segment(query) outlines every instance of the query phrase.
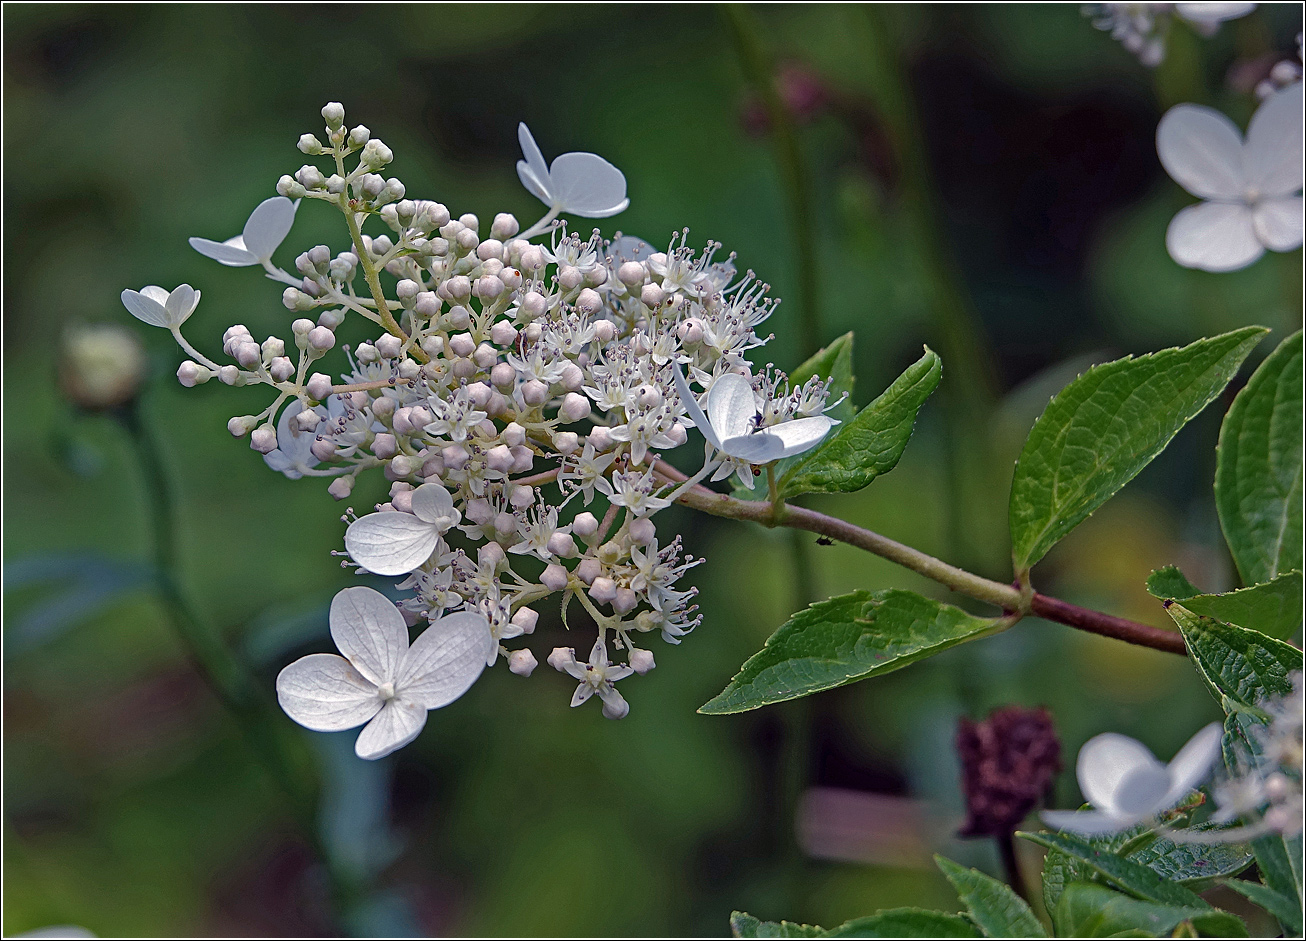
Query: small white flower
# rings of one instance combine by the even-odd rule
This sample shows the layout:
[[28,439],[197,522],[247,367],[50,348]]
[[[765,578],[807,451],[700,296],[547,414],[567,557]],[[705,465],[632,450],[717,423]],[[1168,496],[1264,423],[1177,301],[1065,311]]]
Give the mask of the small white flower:
[[251,213],[241,234],[221,242],[195,237],[188,239],[189,243],[196,251],[227,266],[245,266],[269,263],[272,255],[287,235],[293,224],[298,203],[282,196],[276,196],[263,201]]
[[1089,740],[1079,752],[1076,768],[1077,780],[1085,798],[1096,809],[1087,811],[1045,811],[1040,815],[1046,824],[1059,830],[1088,835],[1118,832],[1150,819],[1176,805],[1207,777],[1220,755],[1222,729],[1220,723],[1212,723],[1198,732],[1179,751],[1169,765],[1162,765],[1146,746],[1134,739],[1115,733],[1104,733]]
[[762,428],[758,424],[759,411],[753,386],[748,378],[729,372],[716,380],[707,396],[707,415],[700,407],[680,370],[676,368],[674,379],[682,401],[690,417],[713,448],[727,456],[754,464],[765,464],[806,451],[819,444],[838,421],[824,416],[818,416],[782,422]]
[[580,681],[571,701],[571,707],[579,706],[597,693],[602,702],[604,716],[611,719],[620,719],[629,713],[629,705],[615,688],[614,683],[635,673],[631,666],[610,664],[602,637],[594,645],[588,663],[581,663],[576,660],[574,648],[555,648],[547,660],[550,665]]
[[620,170],[606,160],[592,153],[582,152],[565,153],[555,158],[551,166],[546,164],[543,155],[526,125],[521,123],[518,130],[519,140],[525,159],[517,162],[518,176],[528,190],[553,210],[590,218],[603,218],[622,212],[629,204],[626,194],[626,180]]
[[121,301],[129,312],[138,319],[150,325],[170,329],[179,327],[192,315],[200,300],[201,292],[195,290],[186,283],[169,292],[156,285],[145,286],[141,291],[124,290],[121,295]]
[[440,542],[443,534],[460,522],[462,514],[454,507],[450,493],[438,483],[425,483],[413,490],[411,499],[412,513],[389,511],[373,513],[355,520],[346,531],[345,546],[352,559],[369,571],[381,575],[393,576],[412,572],[428,560]]
[[1170,255],[1183,266],[1216,272],[1233,271],[1255,262],[1266,250],[1289,251],[1303,244],[1303,199],[1297,193],[1302,187],[1303,85],[1299,82],[1269,97],[1258,109],[1250,123],[1245,141],[1229,118],[1211,108],[1186,103],[1169,109],[1157,128],[1157,154],[1168,173],[1188,191],[1206,201],[1179,211],[1167,229],[1166,242]]
[[330,617],[331,635],[344,657],[331,654],[314,654],[301,658],[283,669],[276,680],[278,702],[295,722],[315,731],[340,731],[367,723],[356,742],[355,753],[363,759],[378,759],[413,741],[424,726],[428,710],[448,705],[464,693],[481,674],[494,643],[484,616],[463,611],[434,621],[410,646],[404,617],[384,595],[367,587],[350,587],[339,592],[332,601]]

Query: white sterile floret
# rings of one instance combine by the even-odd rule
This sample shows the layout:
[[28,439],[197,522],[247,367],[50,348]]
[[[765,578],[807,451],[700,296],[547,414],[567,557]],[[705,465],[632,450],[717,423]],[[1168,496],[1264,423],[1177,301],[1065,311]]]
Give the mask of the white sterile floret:
[[763,428],[758,425],[759,412],[756,394],[748,377],[728,372],[716,380],[708,394],[706,416],[696,400],[680,370],[676,368],[674,377],[682,402],[694,423],[714,449],[729,457],[755,464],[765,464],[806,451],[817,445],[838,421],[823,415],[781,422]]
[[428,560],[445,533],[461,521],[461,514],[454,506],[450,493],[440,484],[426,483],[413,490],[411,500],[412,513],[389,511],[373,513],[355,520],[346,531],[345,546],[352,559],[364,568],[379,575],[400,575],[412,572]]
[[343,657],[332,654],[314,654],[301,658],[283,669],[276,680],[278,700],[285,712],[297,723],[316,731],[340,731],[367,723],[356,742],[355,753],[363,759],[378,759],[413,741],[424,727],[427,711],[450,704],[470,688],[483,670],[494,643],[485,616],[464,611],[435,621],[410,646],[405,618],[385,596],[367,587],[350,587],[336,594],[330,610],[330,632]]
[[1179,211],[1167,229],[1166,242],[1170,255],[1183,266],[1216,272],[1233,271],[1255,262],[1266,250],[1289,251],[1303,244],[1303,199],[1298,193],[1303,184],[1303,85],[1299,82],[1270,96],[1258,109],[1250,122],[1245,141],[1235,125],[1223,114],[1210,108],[1186,103],[1169,109],[1157,128],[1157,154],[1168,173],[1188,191],[1206,201]]
[[241,234],[221,242],[195,237],[189,238],[189,244],[198,252],[225,265],[232,266],[245,266],[269,263],[272,255],[289,232],[293,224],[298,203],[282,196],[276,196],[263,201],[251,213]]
[[264,460],[271,469],[282,473],[289,479],[300,479],[319,464],[311,450],[316,438],[316,431],[299,431],[296,419],[303,409],[302,401],[296,399],[283,410],[277,425],[277,448],[264,455]]
[[1175,806],[1206,778],[1220,755],[1222,729],[1220,723],[1212,723],[1201,730],[1184,745],[1168,765],[1163,765],[1146,746],[1134,739],[1115,733],[1104,733],[1089,740],[1078,753],[1076,772],[1081,792],[1094,809],[1085,811],[1044,811],[1041,815],[1045,824],[1060,830],[1087,835],[1119,832],[1146,821]]
[[129,312],[138,319],[150,325],[170,329],[179,327],[192,315],[200,300],[201,292],[195,290],[186,283],[169,292],[156,285],[145,286],[141,291],[124,290],[121,295],[121,301]]
[[588,152],[565,153],[554,159],[551,166],[545,163],[542,153],[526,125],[521,123],[518,130],[519,140],[525,159],[517,162],[518,176],[528,190],[553,210],[590,218],[603,218],[622,212],[629,204],[626,194],[626,180],[620,170],[603,158]]

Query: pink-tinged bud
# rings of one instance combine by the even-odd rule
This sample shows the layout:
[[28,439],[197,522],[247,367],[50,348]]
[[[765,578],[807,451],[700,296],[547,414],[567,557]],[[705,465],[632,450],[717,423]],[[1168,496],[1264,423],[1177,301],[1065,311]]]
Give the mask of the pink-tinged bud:
[[578,287],[583,283],[583,274],[577,267],[568,265],[559,266],[558,275],[558,283],[563,289],[568,291],[573,290]]
[[512,623],[521,629],[522,633],[528,635],[534,633],[538,619],[538,613],[532,609],[527,607],[521,607],[513,615],[511,619]]
[[336,340],[334,332],[323,326],[316,326],[308,333],[308,341],[310,346],[315,349],[321,351],[327,351],[334,347]]
[[580,448],[579,436],[573,432],[555,432],[552,437],[552,442],[555,449],[561,454],[566,455],[570,455],[576,452]]
[[255,421],[253,416],[238,416],[230,419],[227,425],[228,431],[235,437],[242,437],[249,433],[255,425]]
[[629,526],[629,535],[634,544],[644,546],[651,544],[656,536],[656,529],[654,524],[649,518],[639,518],[632,521]]
[[656,285],[650,284],[644,286],[641,292],[640,298],[643,304],[650,308],[657,308],[661,306],[665,299],[666,295],[662,288]]
[[501,537],[505,537],[517,531],[517,519],[513,514],[506,512],[501,512],[495,516],[494,523],[494,528],[497,535]]
[[577,392],[582,388],[584,381],[584,373],[575,363],[567,362],[562,368],[559,383],[566,390],[572,392]]
[[381,396],[373,401],[372,406],[373,415],[380,420],[386,421],[391,420],[396,410],[396,400],[392,398]]
[[260,364],[262,360],[261,350],[258,344],[251,341],[241,343],[236,347],[235,358],[242,367],[250,369]]
[[393,415],[392,421],[392,425],[396,433],[403,434],[411,434],[414,428],[410,420],[412,412],[411,407],[402,407],[396,409]]
[[470,453],[461,445],[455,444],[442,449],[441,456],[445,467],[451,469],[458,469],[464,466],[470,458]]
[[410,279],[400,279],[396,285],[396,295],[400,301],[413,301],[422,289],[421,285]]
[[508,424],[502,432],[502,436],[505,443],[511,447],[516,447],[524,444],[526,437],[525,429],[518,422],[513,421]]
[[642,675],[646,674],[656,667],[653,653],[649,650],[638,648],[631,648],[629,655],[629,665],[637,674]]
[[509,400],[504,395],[497,391],[492,393],[489,401],[486,406],[486,410],[488,415],[493,418],[504,418],[508,413]]
[[491,329],[490,334],[491,340],[500,347],[507,347],[512,345],[516,341],[518,333],[516,329],[509,321],[501,320],[494,324]]
[[498,437],[499,432],[491,419],[485,418],[476,427],[479,431],[480,436],[485,438],[492,439]]
[[579,293],[576,303],[577,309],[584,313],[592,315],[602,309],[602,300],[599,294],[591,288],[585,288]]
[[329,438],[322,437],[315,439],[309,450],[318,461],[328,462],[334,458],[337,449],[334,441]]
[[678,325],[676,329],[677,336],[687,345],[693,346],[698,344],[703,340],[703,322],[697,318],[690,318]]
[[468,333],[458,333],[450,337],[447,344],[449,349],[455,356],[462,357],[470,357],[476,348],[476,344],[472,336]]
[[295,375],[296,370],[294,365],[290,358],[285,356],[274,357],[269,366],[269,372],[274,381],[283,382],[288,380]]
[[497,542],[489,542],[482,546],[478,551],[478,561],[481,565],[496,569],[503,563],[506,557],[504,550]]
[[412,513],[412,490],[402,490],[394,493],[391,499],[391,503],[397,511]]
[[478,525],[485,525],[494,519],[495,511],[488,501],[482,498],[478,498],[468,502],[464,509],[464,515],[469,521]]
[[599,523],[597,519],[593,514],[586,511],[577,515],[573,521],[571,530],[585,540],[592,536],[598,531]]
[[635,401],[640,407],[647,408],[655,408],[663,403],[663,396],[660,390],[654,386],[647,384],[643,384],[637,388],[635,395]]
[[559,558],[571,558],[577,554],[575,543],[569,534],[561,532],[554,532],[547,542],[547,548],[550,553]]
[[252,432],[250,436],[251,448],[263,454],[269,453],[277,447],[276,428],[270,424],[264,424]]
[[617,720],[624,718],[629,712],[630,707],[627,701],[617,692],[611,699],[603,701],[601,713],[608,719]]
[[593,579],[588,592],[591,598],[598,603],[605,604],[612,602],[616,596],[616,584],[611,578],[600,576]]
[[343,500],[347,498],[352,491],[355,478],[351,475],[334,479],[328,487],[328,493],[336,500]]
[[608,429],[605,427],[599,426],[592,429],[587,437],[587,443],[593,446],[596,452],[601,453],[611,449],[613,445],[613,440]]
[[372,450],[376,457],[385,460],[394,456],[397,452],[397,443],[394,435],[389,433],[380,433],[375,436],[372,446]]
[[458,359],[454,361],[451,371],[455,377],[461,380],[469,379],[477,373],[477,366],[471,359]]
[[617,332],[615,324],[608,320],[599,320],[594,324],[596,337],[600,343],[606,344],[612,341],[615,337]]
[[416,472],[420,465],[419,460],[409,455],[401,454],[397,454],[390,462],[388,468],[396,478],[404,479],[410,477]]
[[582,560],[576,568],[575,573],[578,578],[587,585],[591,584],[600,576],[601,566],[598,560],[594,558],[587,558]]
[[601,264],[595,264],[586,271],[584,280],[587,285],[591,287],[597,287],[606,283],[608,279],[608,271],[607,267]]
[[554,563],[547,566],[540,577],[541,584],[552,591],[560,591],[566,587],[569,579],[567,569],[561,565]]
[[629,288],[643,283],[647,273],[645,267],[637,262],[625,262],[618,267],[617,274],[618,279]]
[[678,423],[674,423],[666,432],[667,437],[672,441],[673,447],[677,447],[685,443],[687,439],[687,433],[684,427]]
[[549,655],[546,662],[555,669],[561,672],[565,672],[568,666],[577,662],[575,656],[574,648],[570,648],[556,647]]
[[513,456],[513,460],[512,473],[521,474],[529,472],[532,468],[535,455],[531,448],[523,445],[511,448],[511,452]]
[[493,346],[487,343],[482,343],[476,349],[473,355],[473,359],[480,368],[484,369],[488,369],[494,365],[498,359],[499,351]]
[[460,330],[464,330],[471,324],[471,315],[467,308],[460,304],[450,308],[447,317],[448,325],[453,329]]
[[177,372],[177,378],[183,386],[189,388],[207,381],[213,374],[208,368],[189,360],[182,363]]
[[306,386],[306,392],[309,397],[319,402],[327,398],[331,393],[332,382],[328,375],[321,373],[312,373]]
[[516,235],[519,230],[519,223],[512,214],[504,213],[498,213],[494,218],[491,225],[491,236],[496,239],[508,239]]
[[504,269],[499,272],[498,276],[508,291],[515,291],[519,289],[523,282],[523,277],[521,273],[514,268],[509,267]]
[[521,268],[533,272],[538,272],[544,268],[547,262],[541,247],[536,245],[532,245],[527,248],[522,250],[520,257]]
[[475,287],[476,296],[484,300],[492,300],[500,296],[504,291],[505,287],[502,281],[495,275],[485,275],[476,280]]
[[[478,408],[482,408],[487,405],[493,392],[492,387],[486,383],[482,382],[470,384],[467,389],[469,400]],[[490,431],[491,436],[496,432]]]
[[320,423],[321,419],[317,411],[311,408],[303,409],[294,416],[292,423],[296,431],[311,433],[315,431]]
[[549,387],[539,380],[532,379],[522,384],[521,389],[522,400],[529,406],[538,406],[544,404],[549,398]]
[[434,292],[424,291],[419,293],[415,299],[414,310],[420,317],[429,319],[438,315],[442,306],[439,298]]
[[499,388],[508,388],[514,384],[516,377],[516,372],[514,368],[507,363],[498,363],[490,370],[490,378],[493,385]]
[[509,670],[513,673],[525,677],[529,676],[539,663],[529,649],[519,649],[511,652],[508,657]]
[[617,588],[616,596],[612,603],[614,611],[618,614],[623,615],[634,609],[638,603],[638,596],[631,588]]
[[421,468],[421,476],[428,481],[437,481],[443,476],[445,469],[444,461],[442,455],[436,455],[425,460]]
[[547,309],[547,299],[537,291],[530,291],[522,297],[519,310],[521,319],[531,321],[543,316]]
[[535,503],[535,492],[534,488],[526,485],[518,485],[511,489],[509,502],[515,509],[524,509],[531,506]]
[[471,281],[465,276],[460,275],[451,278],[441,286],[447,290],[449,297],[461,304],[469,299],[471,292]]
[[374,344],[376,349],[381,356],[387,358],[394,358],[400,355],[404,345],[402,340],[398,337],[387,334],[378,339]]
[[568,392],[564,398],[558,410],[559,417],[566,422],[575,422],[587,418],[591,413],[591,405],[587,396],[574,392]]

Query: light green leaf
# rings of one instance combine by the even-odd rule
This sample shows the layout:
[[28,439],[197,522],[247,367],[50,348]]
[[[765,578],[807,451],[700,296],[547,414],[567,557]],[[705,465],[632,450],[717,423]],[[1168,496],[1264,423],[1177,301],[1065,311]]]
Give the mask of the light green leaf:
[[830,689],[878,674],[890,672],[959,644],[1002,630],[1011,623],[1001,619],[984,619],[908,591],[893,589],[872,592],[862,590],[828,599],[795,614],[770,637],[763,648],[746,662],[725,690],[697,711],[706,714],[736,713]]
[[941,376],[941,362],[937,354],[927,348],[925,354],[892,383],[889,388],[852,419],[839,427],[816,448],[802,457],[779,478],[780,493],[787,498],[807,493],[853,492],[861,489],[896,466],[911,436],[918,410],[937,386]]
[[1202,936],[1246,937],[1246,925],[1234,915],[1204,907],[1175,906],[1137,899],[1099,884],[1084,882],[1075,882],[1066,887],[1052,916],[1058,935],[1072,937],[1112,937],[1128,932],[1137,937],[1137,932],[1154,937],[1169,934],[1183,922],[1188,922]]
[[1292,640],[1300,636],[1303,620],[1303,576],[1298,570],[1281,575],[1269,582],[1225,593],[1195,594],[1181,599],[1183,607],[1192,612],[1256,631],[1280,640]]
[[731,919],[731,929],[735,938],[964,938],[982,937],[973,924],[960,915],[914,908],[898,908],[880,911],[874,915],[853,919],[836,928],[829,929],[786,922],[763,922],[747,913],[733,912]]
[[1147,866],[1098,848],[1082,838],[1063,832],[1049,832],[1033,833],[1019,832],[1017,836],[1085,862],[1087,867],[1121,889],[1144,900],[1185,907],[1210,908],[1195,893],[1174,882],[1167,881]]
[[1302,335],[1300,331],[1285,339],[1260,366],[1237,396],[1224,420],[1219,437],[1215,495],[1222,529],[1244,583],[1250,585],[1267,582],[1285,571],[1303,569],[1302,543],[1303,539],[1303,374]]
[[1200,590],[1191,584],[1183,573],[1176,566],[1170,565],[1158,570],[1154,570],[1148,578],[1146,584],[1147,591],[1153,596],[1162,600],[1182,600],[1201,594]]
[[973,869],[969,869],[936,854],[935,861],[956,890],[961,900],[967,907],[970,917],[986,937],[1047,937],[1046,932],[1027,904],[1007,885]]
[[1183,634],[1188,651],[1199,673],[1212,689],[1217,699],[1225,698],[1240,707],[1257,708],[1266,696],[1283,695],[1290,691],[1289,673],[1303,669],[1303,652],[1284,642],[1255,631],[1194,613],[1176,601],[1167,605],[1166,609]]
[[1047,551],[1143,469],[1190,419],[1200,412],[1222,390],[1266,331],[1262,327],[1249,327],[1186,346],[1104,364],[1088,370],[1053,398],[1030,432],[1014,471],[1009,510],[1015,570],[1023,572],[1043,557]]
[[1301,908],[1297,899],[1288,897],[1262,884],[1242,880],[1232,879],[1223,883],[1231,889],[1249,899],[1275,917],[1287,930],[1291,936],[1301,935],[1303,929]]

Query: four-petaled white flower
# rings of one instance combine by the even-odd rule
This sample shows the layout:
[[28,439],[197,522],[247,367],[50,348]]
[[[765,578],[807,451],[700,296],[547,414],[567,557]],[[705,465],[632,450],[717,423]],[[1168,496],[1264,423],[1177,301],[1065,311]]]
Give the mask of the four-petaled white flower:
[[603,703],[602,711],[604,716],[611,719],[620,719],[629,713],[629,705],[612,684],[633,674],[633,668],[627,665],[614,665],[608,659],[602,636],[600,636],[593,647],[588,663],[582,663],[576,660],[574,648],[555,648],[548,658],[548,663],[556,669],[567,674],[580,681],[571,701],[571,707],[579,706],[597,693]]
[[685,378],[677,367],[674,371],[675,386],[690,417],[712,447],[728,457],[751,464],[765,464],[806,451],[817,445],[838,421],[823,415],[786,421],[760,428],[757,396],[748,377],[732,373],[724,374],[714,382],[708,394],[706,416],[692,393]]
[[1235,125],[1224,114],[1203,106],[1183,104],[1170,109],[1157,127],[1157,154],[1168,173],[1188,191],[1206,201],[1181,210],[1170,223],[1165,240],[1170,254],[1180,265],[1215,272],[1233,271],[1260,259],[1265,249],[1291,251],[1303,242],[1303,198],[1296,193],[1303,187],[1303,87],[1300,81],[1272,95],[1258,109],[1250,122],[1245,141]]
[[202,293],[195,290],[186,283],[169,292],[156,285],[145,286],[140,292],[128,289],[122,292],[121,301],[129,312],[138,319],[150,325],[170,329],[178,328],[191,316],[199,302]]
[[1077,779],[1083,796],[1096,809],[1084,811],[1045,811],[1040,815],[1046,824],[1057,829],[1087,835],[1119,832],[1151,819],[1176,805],[1207,777],[1220,754],[1222,729],[1218,722],[1202,729],[1183,746],[1168,766],[1161,763],[1146,746],[1134,739],[1115,733],[1103,733],[1089,740],[1079,752],[1076,768]]
[[448,705],[468,690],[482,672],[495,645],[485,616],[464,611],[435,621],[410,646],[404,617],[386,597],[373,589],[359,586],[344,589],[333,598],[330,615],[331,634],[343,657],[332,654],[311,654],[283,668],[276,681],[279,704],[294,721],[314,731],[340,731],[368,723],[357,739],[355,753],[363,759],[378,759],[415,740],[426,722],[428,710]]
[[445,533],[461,521],[461,513],[454,507],[450,493],[439,484],[425,483],[413,490],[411,501],[412,513],[386,511],[370,514],[353,521],[346,531],[345,546],[352,559],[368,571],[387,576],[406,574],[416,569],[428,560]]
[[526,125],[520,122],[518,132],[519,140],[525,159],[517,162],[518,175],[524,186],[555,213],[562,212],[589,218],[603,218],[622,212],[629,204],[626,194],[626,181],[621,171],[602,157],[588,152],[565,153],[555,158],[551,166],[545,163],[542,153]]
[[289,232],[293,224],[298,203],[280,195],[263,201],[251,213],[241,234],[222,242],[196,237],[189,238],[189,243],[196,251],[227,266],[245,266],[270,263],[271,257]]

